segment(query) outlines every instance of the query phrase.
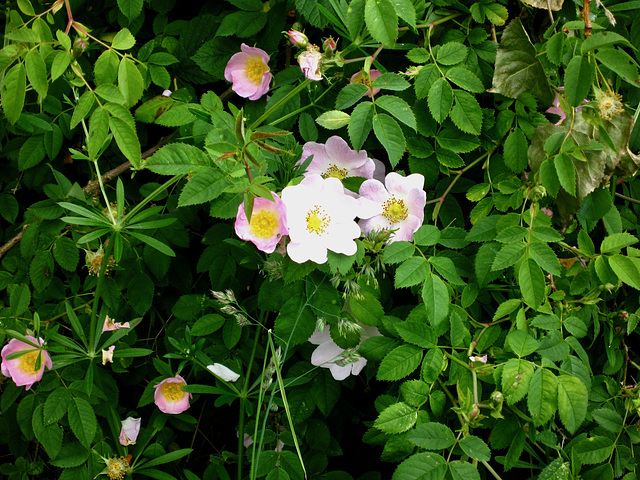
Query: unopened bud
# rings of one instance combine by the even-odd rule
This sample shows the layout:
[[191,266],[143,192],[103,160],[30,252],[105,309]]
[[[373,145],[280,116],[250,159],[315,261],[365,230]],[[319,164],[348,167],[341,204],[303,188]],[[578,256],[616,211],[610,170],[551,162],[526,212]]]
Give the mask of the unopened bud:
[[323,41],[323,47],[324,51],[328,56],[332,56],[335,52],[337,48],[337,42],[331,36]]
[[77,58],[81,56],[86,50],[87,46],[87,40],[88,39],[79,37],[74,40],[74,41],[72,49],[73,54],[75,58]]
[[297,47],[304,48],[308,45],[309,41],[307,36],[303,33],[299,31],[295,30],[290,30],[284,33],[290,42]]

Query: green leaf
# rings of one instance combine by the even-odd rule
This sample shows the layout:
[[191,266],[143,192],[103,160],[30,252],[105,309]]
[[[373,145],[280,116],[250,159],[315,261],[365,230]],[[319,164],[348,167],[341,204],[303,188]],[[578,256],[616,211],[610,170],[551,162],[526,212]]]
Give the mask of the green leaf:
[[10,296],[10,310],[13,315],[18,316],[22,314],[26,311],[29,306],[31,298],[31,293],[28,286],[25,284],[19,284],[9,288]]
[[104,108],[99,107],[95,109],[90,118],[89,125],[89,135],[87,141],[87,149],[90,158],[97,159],[98,155],[104,144],[109,134],[109,114]]
[[640,259],[633,257],[628,257],[618,254],[616,254],[609,258],[609,265],[618,278],[628,285],[640,291]]
[[637,243],[638,241],[637,237],[625,232],[621,233],[615,233],[605,237],[601,244],[600,250],[603,254],[614,253],[619,253],[622,248],[628,247]]
[[456,153],[451,151],[444,148],[439,148],[436,153],[436,157],[439,163],[446,167],[451,168],[459,168],[465,165],[464,161],[461,156]]
[[142,234],[138,232],[129,231],[129,235],[135,238],[167,256],[174,257],[175,255],[172,249],[162,242],[154,238],[147,235]]
[[[384,73],[372,81],[372,88],[379,88],[382,90],[401,91],[405,90],[410,87],[410,83],[399,75],[394,73]],[[394,2],[401,1],[407,1],[405,0],[393,0]]]
[[[127,28],[123,28],[123,29],[119,31],[113,39],[112,47],[117,50],[127,50],[131,48],[135,45],[135,38]],[[123,0],[126,1],[132,1],[136,2],[142,0]]]
[[422,296],[427,312],[427,318],[432,326],[437,326],[447,317],[449,309],[450,297],[447,287],[441,278],[435,274],[427,277],[422,290]]
[[37,135],[28,137],[20,150],[18,157],[18,166],[21,171],[27,170],[39,164],[45,157],[46,153],[43,142],[44,136],[42,135]]
[[403,156],[405,149],[405,138],[401,128],[395,120],[386,114],[376,114],[373,118],[373,127],[375,135],[387,152],[391,166],[395,167]]
[[513,405],[523,398],[527,394],[531,380],[533,376],[533,365],[530,361],[512,358],[505,363],[502,372],[502,390],[506,400],[509,405]]
[[146,462],[139,464],[139,472],[144,475],[144,470],[151,467],[168,463],[173,462],[190,454],[194,450],[190,448],[185,448],[183,449],[175,450],[169,453],[161,455],[150,460]]
[[415,256],[417,257],[412,257],[403,262],[397,269],[395,275],[395,288],[401,288],[413,286],[423,282],[430,271],[427,261],[422,257]]
[[96,61],[94,67],[94,74],[96,85],[116,83],[118,74],[118,68],[120,63],[120,59],[117,53],[113,49],[108,49],[101,54]]
[[545,296],[545,286],[546,286],[544,274],[536,262],[531,259],[526,259],[520,266],[518,273],[518,282],[524,299],[528,306],[535,309],[541,304]]
[[49,463],[55,466],[63,468],[70,468],[79,466],[86,462],[90,454],[90,450],[82,445],[78,442],[66,442],[54,460],[49,460]]
[[191,329],[191,334],[195,336],[204,336],[209,335],[220,329],[224,325],[225,321],[224,317],[220,315],[216,314],[207,314],[197,320]]
[[439,241],[441,236],[440,231],[437,226],[431,225],[422,225],[414,234],[414,241],[416,245],[425,246],[431,246],[436,245]]
[[549,273],[555,275],[559,275],[561,272],[561,265],[554,251],[545,243],[533,243],[530,245],[529,252],[531,257],[538,265]]
[[141,161],[141,147],[135,129],[124,120],[110,115],[109,120],[109,127],[113,135],[117,145],[122,153],[131,163],[134,168],[139,168]]
[[15,65],[5,74],[0,91],[1,102],[3,111],[10,124],[15,124],[20,116],[24,105],[26,90],[26,77],[25,68],[23,63],[19,63]]
[[43,414],[43,419],[44,425],[51,425],[60,420],[67,412],[68,404],[71,399],[69,392],[66,387],[58,387],[47,395],[47,399],[44,405]]
[[341,90],[336,99],[335,106],[336,110],[343,110],[357,103],[369,90],[367,86],[361,83],[354,83],[352,84],[348,84]]
[[377,428],[385,433],[392,434],[401,433],[410,429],[416,422],[418,415],[416,408],[410,406],[403,402],[399,402],[385,408],[380,414],[374,423],[374,427]]
[[504,29],[496,55],[495,72],[493,78],[491,92],[501,94],[511,98],[517,98],[523,93],[527,92],[532,94],[540,100],[545,105],[551,105],[554,98],[554,93],[551,88],[543,67],[537,57],[537,52],[523,26],[519,17],[511,21],[508,26]]
[[369,135],[373,125],[374,106],[372,102],[360,102],[354,109],[351,114],[351,118],[347,127],[350,141],[355,150],[360,150]]
[[[472,151],[479,147],[480,145],[479,139],[475,136],[464,133],[455,127],[450,126],[442,129],[438,134],[436,138],[439,145],[443,148],[456,153],[467,153]],[[425,155],[424,158],[431,157],[431,152],[429,155]],[[410,153],[414,154],[410,149]]]
[[423,348],[434,348],[437,344],[437,338],[432,327],[423,322],[411,321],[407,321],[403,322],[395,323],[395,329],[402,339],[408,342]]
[[43,422],[43,405],[38,405],[33,412],[32,423],[32,427],[37,440],[42,444],[50,458],[55,458],[58,454],[62,446],[62,441],[63,431],[57,424],[51,425],[45,425]]
[[504,302],[500,303],[497,308],[492,320],[494,321],[499,319],[505,316],[510,314],[520,307],[522,303],[520,299],[509,299]]
[[[142,8],[143,4],[143,0],[118,0],[118,6],[120,10],[127,18],[130,22],[140,15]],[[114,39],[114,44],[116,43]]]
[[442,256],[433,256],[428,259],[429,263],[434,267],[438,274],[451,284],[456,285],[465,285],[466,283],[460,276],[456,267],[456,266],[450,258]]
[[462,449],[466,455],[467,455],[471,458],[476,459],[480,461],[489,461],[491,457],[491,452],[487,444],[482,440],[475,436],[471,435],[460,440],[459,445]]
[[467,47],[461,43],[455,42],[450,42],[441,46],[436,56],[438,63],[449,66],[458,64],[466,59],[468,52]]
[[398,37],[398,16],[394,7],[390,0],[367,0],[365,7],[365,22],[368,29],[374,39],[381,43],[389,46],[393,46]]
[[[389,113],[398,120],[414,130],[417,128],[415,116],[411,108],[407,102],[399,97],[390,95],[385,95],[376,98],[376,106],[381,108]],[[375,118],[374,120],[374,129],[375,127]]]
[[535,371],[530,383],[527,401],[527,406],[536,426],[540,426],[546,423],[554,416],[557,409],[557,391],[558,379],[549,369],[540,368]]
[[540,177],[542,184],[546,189],[550,196],[554,198],[558,195],[560,185],[557,173],[554,164],[553,159],[551,159],[543,162],[540,166]]
[[525,253],[526,248],[526,244],[522,242],[518,242],[514,243],[509,243],[502,246],[500,250],[496,255],[491,268],[492,271],[500,271],[505,269],[519,261]]
[[622,417],[619,413],[614,410],[607,408],[601,408],[592,411],[591,413],[594,420],[602,427],[609,431],[617,434],[621,432],[624,427],[624,421]]
[[472,72],[468,68],[461,66],[457,66],[448,70],[445,75],[448,79],[459,87],[471,93],[481,93],[485,90],[481,80]]
[[398,466],[393,475],[393,480],[443,480],[447,471],[447,463],[444,458],[437,454],[430,452],[424,452],[413,455],[405,460]]
[[3,194],[0,197],[0,215],[8,222],[12,224],[14,223],[17,217],[19,210],[19,206],[18,202],[15,197],[16,196]]
[[633,48],[632,44],[624,37],[617,33],[608,31],[596,32],[585,39],[581,46],[581,54],[583,55],[593,50],[616,44],[623,44],[626,46]]
[[596,52],[596,59],[618,75],[623,79],[635,87],[639,87],[638,82],[639,78],[637,65],[631,56],[623,50],[612,48],[600,49]]
[[289,343],[291,345],[297,345],[307,341],[314,331],[317,318],[312,309],[307,306],[304,298],[300,297],[293,297],[287,301],[281,309],[275,321],[275,325],[274,330],[279,342]]
[[558,408],[560,419],[571,435],[574,434],[585,419],[588,403],[588,392],[586,386],[578,378],[567,375],[561,375],[558,379],[558,390],[557,392]]
[[443,78],[438,78],[430,87],[428,95],[428,103],[429,109],[432,115],[437,122],[442,123],[448,116],[453,104],[453,90],[447,80]]
[[403,19],[409,26],[415,28],[416,22],[416,10],[411,0],[393,0],[394,7],[399,17]]
[[578,107],[588,95],[591,89],[594,72],[594,67],[593,62],[587,57],[577,56],[572,58],[567,67],[565,73],[564,81],[565,91],[565,95],[570,105],[574,107]]
[[130,107],[136,104],[142,96],[144,89],[144,81],[140,72],[132,60],[128,57],[124,57],[120,62],[118,73],[118,87],[125,100],[125,104]]
[[409,380],[402,383],[400,387],[400,391],[405,402],[414,407],[420,407],[428,401],[430,394],[430,388],[428,384],[420,380]]
[[36,254],[31,262],[29,269],[29,273],[31,281],[37,291],[40,292],[44,290],[49,284],[51,282],[54,268],[53,256],[49,250],[42,250]]
[[525,135],[520,128],[515,128],[508,136],[504,144],[504,161],[506,166],[513,172],[517,174],[521,173],[528,165],[528,161],[527,152],[529,145]]
[[538,348],[539,342],[528,334],[526,330],[513,330],[506,336],[506,341],[513,352],[520,358],[528,356]]
[[350,119],[350,115],[344,112],[337,110],[332,110],[323,113],[316,118],[316,122],[321,126],[327,129],[332,130],[338,129],[343,127],[349,124]]
[[138,315],[143,316],[150,308],[153,302],[154,288],[154,283],[146,274],[139,272],[130,278],[127,288],[127,299],[129,304]]
[[208,165],[208,159],[206,154],[200,149],[194,146],[183,143],[172,143],[163,147],[150,157],[144,160],[143,166],[155,173],[166,175],[177,175],[191,172]]
[[476,135],[480,135],[482,124],[482,111],[478,102],[472,94],[462,90],[455,90],[455,103],[450,113],[451,119],[456,126],[465,133]]
[[187,183],[181,192],[178,204],[180,207],[184,206],[200,204],[210,201],[218,197],[230,183],[229,179],[223,172],[216,168],[207,168],[195,174]]
[[406,241],[399,241],[388,244],[384,249],[382,258],[384,263],[389,264],[393,264],[400,263],[412,257],[415,251],[414,245]]
[[45,62],[37,48],[28,52],[25,58],[25,68],[27,77],[31,85],[41,97],[46,97],[48,89],[47,74],[47,68]]
[[421,363],[423,350],[413,345],[401,345],[393,350],[382,360],[377,373],[377,379],[391,381],[399,380],[411,374]]
[[480,475],[477,468],[470,463],[458,460],[454,460],[449,463],[449,471],[453,480],[480,480]]
[[92,407],[86,400],[76,397],[69,402],[67,411],[70,428],[83,446],[89,448],[97,431],[97,421]]
[[568,480],[570,471],[568,462],[563,462],[563,458],[556,458],[556,459],[544,468],[538,477],[538,480]]
[[574,446],[572,451],[578,458],[582,464],[596,464],[608,459],[612,454],[614,446],[613,442],[610,438],[602,436],[592,436],[581,441]]
[[429,450],[440,450],[447,449],[455,444],[455,435],[449,427],[443,424],[435,422],[427,422],[419,425],[408,434],[407,440],[419,447]]
[[417,98],[421,99],[427,97],[429,91],[432,86],[441,76],[435,64],[428,64],[423,66],[415,80],[414,86]]
[[79,99],[77,104],[74,110],[71,118],[70,127],[72,129],[76,127],[89,113],[94,104],[95,100],[95,96],[93,92],[87,90]]
[[19,9],[25,14],[29,16],[35,16],[35,12],[31,3],[30,0],[18,0],[17,4],[18,4]]
[[112,84],[102,84],[97,87],[94,91],[99,97],[106,101],[124,105],[125,103],[125,99],[119,88]]

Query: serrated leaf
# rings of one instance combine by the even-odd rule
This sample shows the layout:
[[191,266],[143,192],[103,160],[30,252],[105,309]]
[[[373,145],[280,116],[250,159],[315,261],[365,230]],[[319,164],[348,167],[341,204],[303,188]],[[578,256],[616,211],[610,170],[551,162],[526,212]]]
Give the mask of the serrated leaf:
[[429,450],[440,450],[447,449],[455,444],[455,435],[449,427],[443,424],[435,422],[427,422],[419,425],[408,434],[407,440],[419,447]]
[[529,361],[521,359],[512,359],[506,362],[502,371],[502,390],[506,400],[509,405],[513,405],[523,398],[527,394],[531,380],[533,376],[533,364]]
[[121,12],[131,21],[140,15],[142,8],[143,4],[143,0],[118,0],[118,6]]
[[631,56],[624,51],[616,48],[600,48],[596,53],[596,59],[618,75],[623,79],[635,87],[639,87],[638,82],[639,78],[637,65]]
[[428,103],[429,109],[432,115],[437,122],[442,123],[448,116],[453,104],[453,90],[447,80],[443,78],[438,78],[430,87],[428,95]]
[[530,382],[527,400],[527,406],[535,425],[539,426],[544,424],[554,416],[557,409],[557,389],[558,381],[556,376],[548,369],[539,368],[535,372]]
[[343,127],[348,124],[350,119],[350,115],[344,112],[337,110],[332,110],[323,113],[316,118],[316,122],[321,126],[327,129],[332,130],[338,129]]
[[602,436],[594,436],[582,440],[573,447],[572,453],[576,455],[582,464],[596,464],[602,462],[610,457],[613,451],[614,446],[613,442],[610,438]]
[[423,452],[411,456],[405,460],[398,466],[393,475],[392,480],[443,480],[447,471],[447,463],[444,458],[437,454],[430,452]]
[[393,118],[385,114],[377,114],[373,116],[373,127],[375,135],[385,149],[388,155],[392,168],[396,166],[404,154],[406,144],[404,135],[401,128]]
[[372,102],[360,102],[354,109],[351,114],[351,118],[348,125],[348,130],[349,138],[354,149],[359,151],[369,135],[373,125],[374,106]]
[[471,463],[458,460],[454,460],[449,463],[449,471],[453,480],[480,480],[480,474],[477,468]]
[[433,256],[428,259],[429,263],[434,267],[438,274],[444,278],[448,282],[455,285],[465,285],[466,283],[460,276],[454,262],[450,258],[442,256]]
[[440,230],[434,225],[422,225],[414,234],[414,241],[416,245],[425,246],[431,246],[435,245],[439,242],[441,235]]
[[521,330],[512,330],[507,336],[506,341],[513,352],[520,358],[528,356],[535,351],[539,346],[539,342],[528,334],[527,331]]
[[194,205],[204,203],[212,200],[218,197],[230,183],[229,179],[223,172],[216,168],[207,168],[195,174],[187,183],[181,192],[178,204],[182,206]]
[[103,107],[97,107],[91,116],[89,123],[89,135],[87,141],[87,148],[90,159],[96,159],[108,136],[109,132],[109,114]]
[[385,433],[392,434],[402,433],[410,429],[416,422],[418,415],[416,408],[410,406],[403,402],[399,402],[385,408],[380,414],[374,423],[374,426]]
[[395,323],[395,329],[402,339],[408,342],[423,348],[434,348],[437,344],[437,338],[432,328],[425,323],[413,321]]
[[566,69],[564,79],[565,95],[570,105],[574,107],[578,107],[588,95],[591,89],[592,80],[594,73],[594,64],[588,57],[576,56],[571,59]]
[[32,427],[37,440],[42,444],[50,458],[55,458],[60,450],[62,445],[63,430],[57,425],[45,425],[43,422],[43,405],[38,405],[33,412],[32,423]]
[[95,102],[95,97],[94,93],[90,91],[86,91],[79,99],[73,112],[70,123],[70,128],[72,129],[76,127],[89,113]]
[[436,138],[439,145],[443,148],[456,153],[467,153],[472,151],[479,147],[480,143],[479,139],[475,136],[461,132],[458,128],[450,126],[442,129],[438,134]]
[[354,84],[349,84],[342,88],[336,99],[335,106],[336,110],[343,110],[357,103],[370,89],[362,83],[352,83]]
[[40,292],[46,288],[52,280],[54,265],[52,254],[49,250],[44,250],[37,253],[31,262],[29,269],[29,273],[31,281],[37,291]]
[[26,77],[25,68],[23,63],[19,63],[15,65],[5,74],[0,91],[0,95],[3,112],[10,124],[15,124],[20,116],[24,105],[26,90]]
[[638,242],[638,238],[626,232],[622,233],[615,233],[605,237],[601,244],[600,250],[603,254],[612,253],[619,253],[622,248],[628,247],[637,243]]
[[564,462],[562,457],[556,459],[544,468],[540,474],[537,480],[568,480],[569,475],[570,471],[568,462]]
[[441,46],[436,56],[438,63],[449,66],[458,64],[466,59],[468,52],[467,47],[461,43],[457,42],[448,42]]
[[472,72],[467,67],[457,66],[448,70],[445,75],[448,79],[459,87],[471,93],[481,93],[485,90],[481,80]]
[[[135,45],[135,38],[127,28],[123,28],[123,29],[119,31],[113,39],[112,43],[112,47],[117,50],[127,50],[131,48]],[[140,0],[118,0],[120,1],[138,1]]]
[[555,275],[559,275],[561,272],[561,266],[556,254],[546,243],[533,243],[530,245],[529,252],[531,257],[538,265],[549,273]]
[[522,242],[517,242],[515,243],[509,243],[502,246],[500,250],[496,255],[491,268],[492,271],[498,271],[503,270],[514,264],[521,259],[525,252],[526,248],[526,244]]
[[44,137],[43,135],[29,136],[20,149],[18,157],[18,166],[21,171],[27,170],[39,164],[45,157],[46,153],[43,142]]
[[377,379],[391,381],[399,380],[409,375],[419,366],[422,359],[422,349],[412,345],[401,345],[393,350],[382,360],[377,373]]
[[619,413],[614,410],[607,408],[602,408],[591,411],[591,413],[594,420],[601,426],[607,430],[613,433],[620,433],[624,426],[624,421],[622,417]]
[[398,16],[394,7],[390,0],[367,0],[364,11],[365,15],[365,22],[368,29],[374,39],[383,44],[393,46],[398,37]]
[[430,271],[427,261],[422,257],[415,256],[408,259],[399,265],[396,271],[395,277],[395,288],[401,288],[413,286],[423,282]]
[[414,86],[417,98],[421,99],[427,97],[432,86],[441,76],[435,64],[428,64],[423,66],[415,80]]
[[480,135],[482,124],[482,111],[478,102],[470,93],[462,90],[455,90],[455,103],[450,114],[451,119],[456,126],[465,133],[476,135]]
[[207,155],[200,149],[192,145],[181,143],[173,143],[163,147],[150,157],[144,160],[143,166],[156,173],[167,175],[175,175],[187,173],[200,169],[208,164]]
[[410,87],[410,83],[399,75],[394,73],[384,73],[379,76],[373,80],[372,86],[375,90],[375,88],[379,88],[382,90],[401,91],[405,90]]
[[382,259],[385,264],[394,264],[402,262],[413,256],[415,249],[414,245],[406,241],[399,241],[388,244],[384,249]]
[[531,259],[527,259],[522,262],[518,271],[518,282],[525,301],[531,308],[536,308],[543,302],[545,295],[545,278],[543,272],[535,261]]
[[609,265],[618,278],[628,285],[640,291],[640,259],[633,257],[628,257],[618,254],[611,256],[608,260]]
[[109,120],[109,126],[118,147],[122,153],[131,163],[134,168],[139,168],[141,161],[141,147],[135,129],[124,120],[110,115]]
[[47,94],[48,89],[47,74],[47,68],[45,62],[37,48],[28,52],[25,58],[25,66],[27,77],[32,87],[44,98]]
[[459,445],[465,453],[471,458],[476,459],[480,461],[489,461],[491,457],[491,452],[487,444],[481,439],[475,436],[471,435],[460,440]]
[[558,377],[558,388],[557,392],[558,408],[560,419],[569,432],[569,433],[574,434],[585,419],[588,403],[588,392],[585,385],[578,378],[567,375],[562,375]]
[[120,62],[118,73],[118,87],[124,98],[126,105],[130,107],[136,104],[142,96],[144,89],[144,81],[140,72],[132,60],[128,57],[124,57]]
[[76,397],[69,402],[67,411],[69,423],[71,429],[82,445],[89,449],[97,430],[97,421],[92,407],[86,400]]
[[435,326],[440,324],[448,315],[450,299],[449,291],[441,278],[436,275],[429,275],[425,281],[422,291],[422,296],[427,312],[427,317],[431,325]]
[[528,160],[527,153],[529,145],[525,135],[520,128],[515,128],[508,136],[504,144],[504,157],[505,165],[513,172],[517,174],[521,173],[528,165]]
[[[385,95],[376,98],[376,106],[381,108],[389,113],[398,120],[414,130],[417,128],[415,116],[411,108],[407,102],[399,97],[390,95]],[[375,122],[374,127],[375,129]]]

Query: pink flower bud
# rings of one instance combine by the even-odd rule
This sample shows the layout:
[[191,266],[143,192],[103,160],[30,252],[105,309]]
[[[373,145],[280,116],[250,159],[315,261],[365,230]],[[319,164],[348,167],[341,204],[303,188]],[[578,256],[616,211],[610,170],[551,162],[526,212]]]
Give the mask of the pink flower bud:
[[305,48],[309,42],[308,37],[303,33],[299,31],[295,30],[288,30],[287,35],[289,40],[292,44],[301,48]]
[[326,38],[323,43],[323,48],[325,53],[329,55],[333,55],[337,48],[337,42],[332,37]]

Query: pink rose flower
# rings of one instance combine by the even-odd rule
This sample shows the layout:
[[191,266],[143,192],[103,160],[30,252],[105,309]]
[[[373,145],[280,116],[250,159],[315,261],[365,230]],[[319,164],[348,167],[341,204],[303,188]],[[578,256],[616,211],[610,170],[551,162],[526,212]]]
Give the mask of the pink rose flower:
[[385,177],[385,185],[375,179],[365,180],[360,187],[360,199],[362,210],[359,224],[363,233],[386,229],[395,231],[390,238],[389,243],[397,241],[413,241],[413,235],[423,223],[426,200],[426,194],[424,190],[424,177],[420,174],[414,174],[404,177],[392,171]]
[[178,414],[183,412],[190,408],[190,398],[192,398],[192,393],[182,391],[182,387],[186,386],[186,382],[179,374],[174,377],[167,378],[155,386],[154,402],[163,413],[172,414]]
[[271,191],[274,201],[259,197],[255,198],[250,222],[248,223],[244,208],[244,202],[239,206],[235,224],[235,230],[238,237],[246,241],[250,241],[255,244],[258,249],[267,253],[272,253],[283,236],[288,235],[286,209],[284,204],[278,195]]
[[369,179],[373,178],[376,167],[376,163],[370,158],[365,150],[356,151],[351,149],[345,140],[338,136],[332,136],[323,144],[312,142],[304,143],[302,157],[298,163],[302,163],[307,158],[313,154],[313,158],[306,171],[305,176],[318,174],[324,178],[334,177],[342,180],[347,177],[359,176]]
[[323,57],[316,45],[309,44],[305,51],[304,51],[298,55],[297,60],[305,77],[311,80],[318,81],[322,80],[321,66]]
[[369,91],[365,94],[370,97],[377,94],[380,90],[380,88],[372,88],[372,84],[374,80],[382,75],[382,73],[375,69],[370,69],[368,78],[362,70],[353,75],[350,80],[350,83],[361,83],[369,87]]
[[127,417],[122,423],[121,431],[119,437],[119,441],[121,445],[126,446],[133,445],[135,444],[140,431],[141,423],[141,418]]
[[[29,344],[14,338],[9,341],[9,343],[2,348],[0,370],[3,375],[11,378],[17,386],[25,386],[27,391],[36,382],[41,381],[46,365],[47,369],[52,369],[52,361],[47,351],[39,349]],[[26,338],[34,344],[42,346],[44,342],[42,338],[36,339],[35,337],[26,335]],[[12,359],[6,359],[9,355],[26,350],[27,353]],[[39,359],[39,368],[35,369]]]
[[256,100],[263,96],[269,90],[269,86],[272,78],[268,64],[270,58],[265,51],[259,48],[250,47],[243,43],[241,46],[242,51],[233,55],[230,59],[225,69],[224,75],[226,80],[233,83],[232,88],[239,96],[252,100]]

